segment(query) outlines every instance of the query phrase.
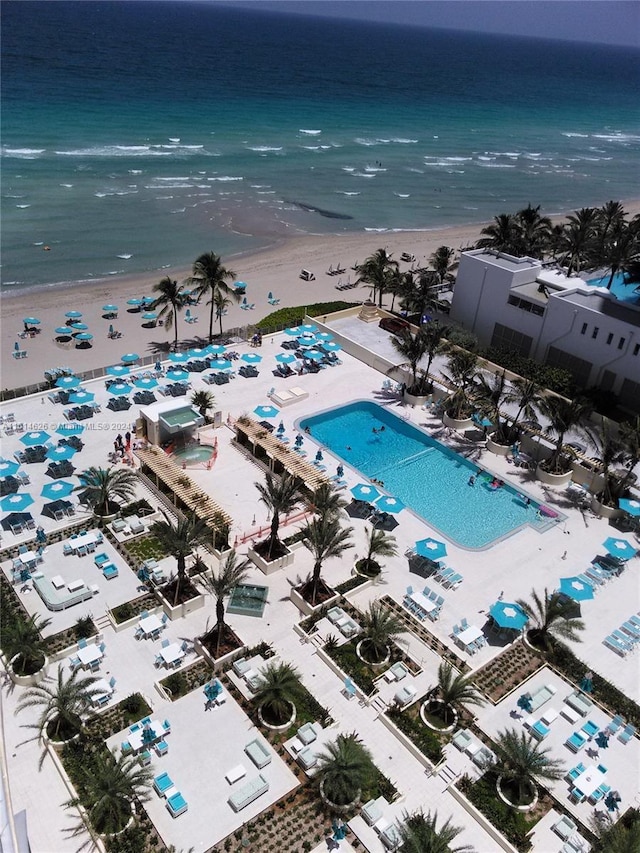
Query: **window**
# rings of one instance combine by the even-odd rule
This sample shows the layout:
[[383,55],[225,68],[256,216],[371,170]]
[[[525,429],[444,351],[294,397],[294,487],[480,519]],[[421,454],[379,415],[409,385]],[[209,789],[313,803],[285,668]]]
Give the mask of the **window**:
[[614,336],[613,333],[609,333],[606,341],[607,345],[610,345],[612,341]]
[[583,323],[581,330],[581,335],[585,335],[588,327],[588,325],[587,323]]
[[515,352],[523,356],[528,357],[533,343],[533,338],[496,322],[494,329],[491,341],[491,346],[497,348]]
[[545,362],[550,366],[562,368],[569,371],[574,377],[577,384],[584,387],[588,386],[590,376],[592,369],[592,363],[552,346],[549,349]]
[[618,350],[622,350],[624,346],[626,339],[623,337],[621,337],[618,344]]
[[544,307],[540,305],[536,304],[512,294],[508,298],[508,304],[518,308],[529,313],[532,313],[538,316],[544,316]]
[[594,327],[594,329],[592,335],[592,339],[596,339],[598,335],[599,331],[599,327]]
[[634,347],[633,351],[633,355],[636,356],[637,356],[640,351],[640,344],[636,344]]

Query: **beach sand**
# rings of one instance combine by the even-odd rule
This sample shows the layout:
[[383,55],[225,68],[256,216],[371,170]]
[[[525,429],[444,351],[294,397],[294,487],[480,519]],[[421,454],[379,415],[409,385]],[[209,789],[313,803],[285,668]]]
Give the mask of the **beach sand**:
[[[1,388],[16,388],[43,381],[45,369],[61,366],[83,371],[119,363],[122,353],[135,352],[143,356],[153,353],[173,340],[173,333],[163,327],[142,328],[141,313],[129,311],[128,298],[152,295],[152,286],[167,274],[181,282],[190,274],[190,269],[170,269],[144,274],[38,289],[3,295],[1,340],[2,366]],[[369,290],[363,286],[343,291],[336,290],[339,279],[354,281],[357,276],[350,268],[380,248],[386,248],[398,261],[403,251],[415,255],[417,265],[424,267],[437,247],[446,245],[458,250],[469,247],[479,238],[482,223],[441,229],[405,232],[360,233],[341,236],[316,236],[294,237],[277,246],[234,257],[223,257],[223,264],[234,271],[236,279],[247,282],[247,300],[256,307],[248,311],[233,303],[223,319],[223,331],[252,324],[281,307],[302,305],[331,300],[362,302],[369,296]],[[94,337],[90,349],[63,348],[56,343],[54,329],[65,324],[65,313],[72,309],[79,310]],[[178,319],[178,338],[195,347],[208,339],[209,305],[201,304],[190,309],[199,322],[186,324],[183,312]],[[16,336],[24,329],[23,317],[39,317],[41,334],[23,340]],[[102,305],[112,302],[120,307],[117,320],[103,319]],[[11,357],[17,340],[28,356],[18,360]],[[299,278],[302,267],[315,273],[315,281],[306,282]],[[107,334],[110,323],[124,335],[118,340],[108,339]],[[325,271],[339,265],[347,270],[343,276],[328,276]],[[624,203],[630,217],[640,210],[640,203]],[[269,291],[280,301],[276,308],[267,302]],[[409,269],[410,264],[401,263],[401,269]],[[220,328],[214,323],[214,333]]]

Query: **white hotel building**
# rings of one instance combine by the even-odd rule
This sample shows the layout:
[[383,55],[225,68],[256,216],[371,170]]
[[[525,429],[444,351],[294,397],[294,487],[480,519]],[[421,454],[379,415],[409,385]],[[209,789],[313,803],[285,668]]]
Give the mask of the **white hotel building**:
[[462,253],[451,306],[450,318],[475,334],[482,344],[512,350],[546,364],[567,369],[573,374],[577,383],[584,388],[596,387],[616,393],[623,407],[640,413],[640,299],[634,302],[620,300],[603,288],[589,286],[580,278],[567,276],[557,270],[551,270],[541,261],[527,257],[519,258],[489,250],[478,249]]

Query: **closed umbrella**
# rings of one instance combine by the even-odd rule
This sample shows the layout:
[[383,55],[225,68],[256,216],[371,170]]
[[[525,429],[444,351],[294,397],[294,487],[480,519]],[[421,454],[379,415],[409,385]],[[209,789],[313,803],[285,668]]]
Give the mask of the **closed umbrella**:
[[303,445],[304,441],[304,438],[302,434],[298,433],[296,436],[295,441],[295,446],[299,448]]
[[18,341],[14,342],[14,349],[16,352],[20,350],[20,345]]
[[108,389],[109,393],[115,396],[125,396],[131,393],[132,388],[129,384],[122,382],[116,382],[111,385]]
[[339,464],[336,469],[336,474],[338,478],[342,478],[344,475],[344,468],[342,464]]
[[84,425],[77,423],[64,423],[66,424],[61,424],[56,428],[56,433],[64,437],[67,437],[73,435],[81,435],[85,428]]
[[106,371],[108,375],[120,378],[129,375],[130,371],[129,367],[125,365],[114,365],[107,368]]
[[626,540],[613,537],[609,537],[603,544],[608,553],[613,556],[623,560],[627,560],[634,556],[637,553],[635,548]]
[[514,630],[522,630],[528,621],[528,616],[518,604],[498,601],[490,607],[490,614],[494,621],[499,627]]
[[61,388],[67,390],[76,388],[81,384],[81,380],[76,376],[60,376],[56,381],[56,387]]
[[51,483],[47,483],[43,488],[41,492],[41,496],[49,500],[66,497],[72,493],[75,487],[74,487],[73,483],[63,480],[58,480]]
[[584,675],[580,683],[580,691],[587,693],[591,693],[593,690],[593,674],[591,670],[587,670]]
[[135,363],[140,360],[140,356],[136,353],[127,353],[121,356],[121,361],[125,364]]
[[77,451],[76,449],[68,445],[59,445],[59,446],[48,448],[46,455],[47,459],[54,461],[65,461],[71,459]]
[[73,404],[86,404],[94,401],[95,397],[94,393],[79,389],[71,394],[69,397],[69,401]]
[[430,537],[420,540],[415,543],[415,550],[418,555],[430,558],[435,561],[447,556],[447,549],[445,543]]
[[580,601],[593,599],[594,595],[594,590],[592,585],[585,582],[577,577],[560,578],[559,592],[569,597],[575,601]]
[[381,493],[378,489],[371,485],[362,483],[356,485],[350,490],[352,495],[356,500],[371,501],[375,500],[380,497]]
[[24,510],[34,502],[33,497],[27,493],[15,493],[17,494],[12,494],[0,500],[0,506],[3,511],[15,511],[20,512]]
[[21,443],[28,447],[33,447],[44,444],[50,437],[49,433],[42,431],[34,431],[27,433],[20,438]]
[[376,508],[382,512],[396,513],[399,512],[405,508],[405,503],[398,498],[390,496],[383,496],[377,500],[375,504]]
[[324,457],[321,449],[318,449],[315,456],[315,461],[319,462],[323,461]]
[[256,364],[262,362],[262,356],[258,354],[254,353],[245,353],[241,356],[241,360],[249,364]]
[[280,422],[277,429],[277,433],[280,434],[284,433],[285,431],[285,426],[282,420]]
[[292,353],[284,352],[282,353],[278,353],[275,357],[276,361],[282,364],[289,364],[296,360],[296,356]]

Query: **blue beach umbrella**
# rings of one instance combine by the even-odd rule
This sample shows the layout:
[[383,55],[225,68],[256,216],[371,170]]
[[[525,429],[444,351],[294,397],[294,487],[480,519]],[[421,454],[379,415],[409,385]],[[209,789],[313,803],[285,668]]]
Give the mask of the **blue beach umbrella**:
[[186,371],[178,369],[171,369],[166,374],[166,378],[171,381],[181,382],[187,380],[189,377],[189,373]]
[[447,549],[445,543],[430,537],[420,540],[415,543],[415,550],[418,555],[427,557],[435,561],[439,560],[447,555]]
[[5,511],[23,511],[29,506],[34,503],[34,499],[29,493],[16,493],[3,498],[0,502],[0,507]]
[[311,348],[316,346],[320,343],[317,339],[312,336],[306,337],[300,337],[297,342],[299,347],[304,348]]
[[75,376],[60,376],[56,381],[56,386],[63,389],[67,390],[76,388],[81,384],[81,380]]
[[221,371],[230,370],[232,366],[231,361],[227,359],[216,359],[211,361],[210,368],[217,371]]
[[86,323],[82,322],[73,322],[75,323],[71,324],[71,328],[76,332],[80,332],[85,331],[88,329],[88,325]]
[[68,326],[60,326],[62,327],[58,327],[54,330],[57,335],[65,335],[69,336],[71,332],[71,328]]
[[631,499],[619,499],[619,508],[630,515],[636,517],[640,517],[640,501]]
[[145,312],[142,316],[142,320],[147,321],[152,321],[157,319],[157,313],[155,312]]
[[130,371],[129,367],[125,365],[114,365],[107,368],[106,371],[108,375],[120,378],[129,375]]
[[64,315],[69,319],[78,319],[82,317],[83,316],[82,312],[76,310],[72,310],[68,312]]
[[326,332],[318,332],[315,336],[317,340],[319,340],[323,342],[328,342],[332,340],[334,336],[330,333]]
[[284,334],[291,337],[299,337],[302,333],[301,327],[295,326],[297,327],[289,327],[284,330]]
[[256,364],[262,361],[262,356],[255,353],[246,353],[241,356],[241,360],[249,364]]
[[208,353],[206,348],[193,348],[188,351],[187,355],[189,359],[203,359],[207,357]]
[[65,423],[59,425],[56,430],[56,433],[64,437],[68,437],[72,435],[81,435],[85,428],[83,424],[77,423]]
[[49,448],[46,453],[47,459],[54,461],[65,461],[71,459],[77,453],[76,449],[68,445],[61,445]]
[[71,482],[63,480],[58,480],[51,483],[47,483],[43,488],[41,492],[41,496],[49,500],[54,500],[58,498],[63,498],[68,496],[74,491],[74,486]]
[[226,352],[227,348],[225,346],[217,344],[212,344],[207,346],[205,351],[210,355],[214,356],[218,356]]
[[34,431],[27,433],[20,438],[21,443],[28,447],[33,447],[44,444],[50,437],[49,433],[42,431]]
[[610,555],[625,560],[627,560],[634,556],[637,552],[630,543],[626,540],[614,537],[609,537],[603,544],[603,545]]
[[156,297],[150,296],[146,296],[146,295],[141,298],[141,303],[144,305],[150,305],[156,302]]
[[315,350],[310,350],[305,353],[304,357],[309,360],[314,361],[319,361],[325,358],[323,354]]
[[304,436],[300,433],[299,432],[296,436],[295,441],[295,446],[299,448],[303,446],[304,440]]
[[489,612],[495,623],[500,627],[515,630],[522,630],[528,621],[528,616],[518,604],[500,601],[496,601],[491,607]]
[[263,418],[274,418],[279,414],[279,410],[273,406],[267,405],[260,405],[255,408],[254,412],[258,417]]
[[356,500],[371,501],[375,500],[380,497],[381,493],[374,485],[360,483],[350,489],[351,493]]
[[300,326],[300,328],[304,334],[314,334],[318,331],[318,327],[312,324],[305,324]]
[[492,426],[492,421],[483,415],[479,413],[474,413],[471,417],[474,424],[483,428]]
[[285,432],[285,426],[282,420],[280,422],[277,428],[277,433],[281,434]]
[[580,601],[593,599],[594,595],[594,590],[592,585],[587,583],[576,577],[560,578],[559,592],[569,597],[575,601]]
[[136,353],[127,353],[121,356],[121,361],[125,364],[130,364],[140,360],[140,356]]
[[27,325],[33,326],[41,324],[41,320],[37,318],[33,317],[26,317],[28,318],[23,318],[23,323]]
[[181,364],[186,363],[189,359],[188,353],[183,352],[171,352],[168,356],[168,360],[175,364]]
[[390,496],[383,496],[377,500],[375,506],[381,511],[391,513],[395,513],[399,512],[405,508],[405,503],[398,498]]
[[146,390],[150,390],[154,389],[158,386],[158,382],[155,378],[151,377],[143,377],[134,381],[135,387]]
[[16,341],[14,344],[14,349],[15,351],[19,351],[20,350],[20,346],[19,342]]
[[95,398],[95,394],[91,392],[85,391],[81,389],[72,393],[69,398],[70,402],[74,404],[87,404],[93,402]]
[[247,288],[247,286],[246,282],[242,281],[237,281],[234,283],[234,287],[237,291],[238,289],[242,290]]
[[323,349],[327,352],[336,352],[341,350],[342,346],[336,342],[331,341],[322,344]]
[[134,307],[138,307],[143,304],[143,299],[139,298],[129,298],[131,299],[127,300],[127,304]]
[[77,341],[82,341],[87,342],[92,340],[93,339],[93,335],[87,332],[80,332],[82,333],[76,335],[75,337]]
[[2,478],[15,475],[19,468],[19,464],[10,460],[1,459],[0,462],[0,478]]
[[102,311],[106,313],[114,313],[118,312],[118,306],[114,304],[107,304],[102,306]]
[[114,383],[107,389],[109,393],[115,396],[125,396],[131,393],[132,388],[128,383],[121,382]]
[[275,359],[278,362],[282,364],[289,364],[296,360],[296,356],[292,353],[287,352],[284,352],[276,354]]

